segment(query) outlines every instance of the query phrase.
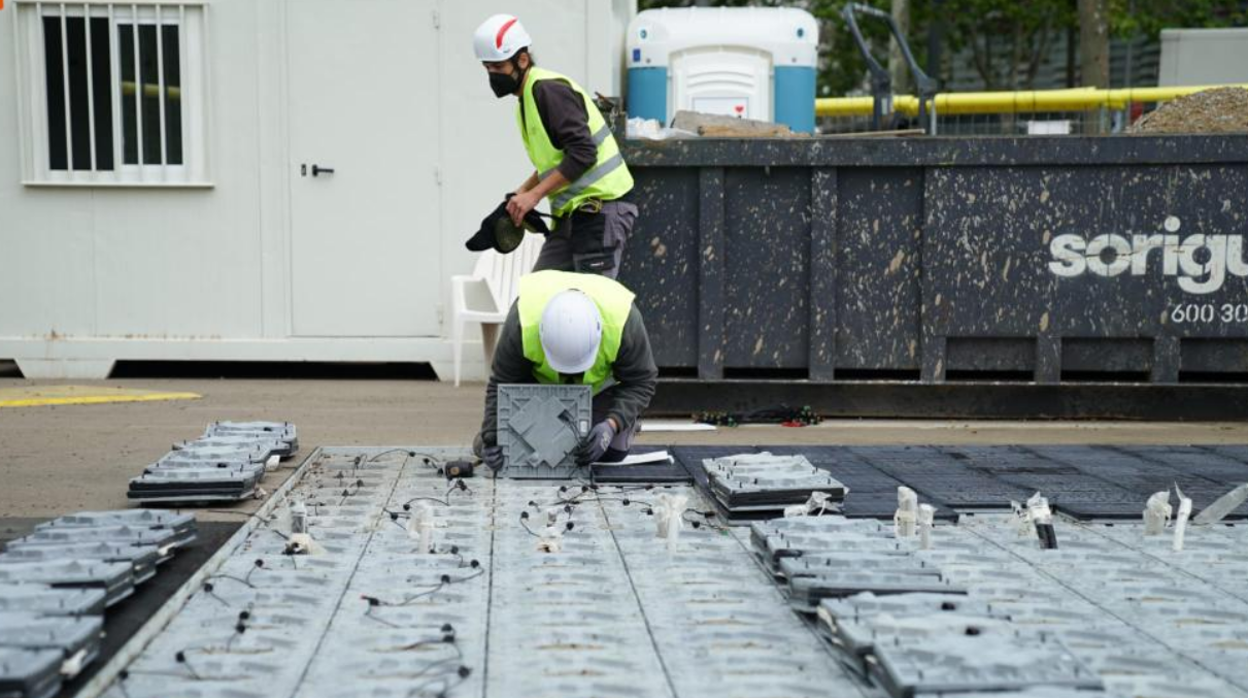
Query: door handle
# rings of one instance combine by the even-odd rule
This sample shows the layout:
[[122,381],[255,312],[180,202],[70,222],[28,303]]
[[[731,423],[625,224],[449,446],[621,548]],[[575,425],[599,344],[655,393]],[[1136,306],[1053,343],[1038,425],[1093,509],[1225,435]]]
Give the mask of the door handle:
[[332,168],[322,167],[316,164],[313,164],[312,169],[312,175],[315,177],[321,174],[334,174],[334,169]]

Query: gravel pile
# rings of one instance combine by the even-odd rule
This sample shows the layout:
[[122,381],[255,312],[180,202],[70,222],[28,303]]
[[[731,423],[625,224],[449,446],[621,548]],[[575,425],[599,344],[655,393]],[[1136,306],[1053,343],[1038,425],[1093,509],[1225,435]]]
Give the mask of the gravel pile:
[[1248,89],[1229,87],[1207,90],[1182,97],[1169,102],[1143,117],[1128,129],[1130,133],[1160,134],[1165,133],[1190,134],[1248,132]]

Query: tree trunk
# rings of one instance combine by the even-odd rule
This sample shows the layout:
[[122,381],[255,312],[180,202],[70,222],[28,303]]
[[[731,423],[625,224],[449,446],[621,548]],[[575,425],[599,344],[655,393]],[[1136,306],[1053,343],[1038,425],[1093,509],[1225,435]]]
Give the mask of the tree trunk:
[[[1080,32],[1080,48],[1081,80],[1082,86],[1091,86],[1104,89],[1109,87],[1109,45],[1108,22],[1108,0],[1078,0],[1078,9]],[[1101,129],[1101,112],[1086,112],[1084,124],[1084,133],[1098,133]]]
[[[905,94],[911,92],[911,82],[908,68],[898,42],[890,38],[888,67],[894,94]],[[898,27],[899,32],[902,37],[908,37],[910,21],[909,0],[891,0],[891,14]]]

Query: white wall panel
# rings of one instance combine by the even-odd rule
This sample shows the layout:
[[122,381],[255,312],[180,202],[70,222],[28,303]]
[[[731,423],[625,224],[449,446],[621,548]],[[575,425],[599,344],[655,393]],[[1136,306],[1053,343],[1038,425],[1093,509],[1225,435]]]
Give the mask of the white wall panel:
[[[209,139],[207,149],[212,187],[204,189],[37,187],[22,184],[13,21],[20,8],[10,1],[0,16],[0,356],[159,358],[168,339],[168,357],[281,356],[271,342],[289,342],[291,359],[309,356],[306,344],[292,338],[291,262],[290,123],[299,117],[287,101],[290,65],[286,24],[291,1],[213,0],[208,5]],[[412,65],[410,83],[375,85],[379,105],[389,90],[429,90],[419,97],[437,116],[437,126],[426,137],[434,143],[441,184],[393,203],[411,217],[411,230],[439,260],[443,284],[427,302],[449,311],[449,276],[470,271],[475,258],[461,246],[484,215],[531,171],[515,126],[515,99],[494,99],[483,69],[472,54],[471,32],[490,13],[517,12],[534,38],[540,64],[571,76],[590,90],[619,94],[622,36],[636,0],[535,0],[531,2],[424,0],[430,12],[438,11],[438,61],[432,66]],[[369,360],[369,342],[327,339],[314,345],[316,358],[332,358],[337,345],[344,360]],[[446,361],[444,341],[411,338],[412,360]],[[440,224],[422,225],[418,219],[422,199],[441,204]],[[391,360],[404,352],[398,338],[374,345]],[[332,37],[326,37],[326,51],[351,51]],[[46,339],[53,333],[74,339],[52,346]],[[421,70],[435,70],[431,80],[421,79]],[[357,0],[384,5],[395,0]]]

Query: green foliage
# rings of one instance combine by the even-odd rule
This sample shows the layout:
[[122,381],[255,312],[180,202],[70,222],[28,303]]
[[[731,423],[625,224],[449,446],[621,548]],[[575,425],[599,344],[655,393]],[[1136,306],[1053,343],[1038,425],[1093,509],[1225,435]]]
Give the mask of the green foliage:
[[1202,27],[1207,28],[1243,26],[1248,23],[1248,6],[1237,0],[1184,0],[1178,3],[1171,0],[1110,0],[1110,31],[1115,37],[1148,36],[1156,37],[1162,29],[1173,27]]

